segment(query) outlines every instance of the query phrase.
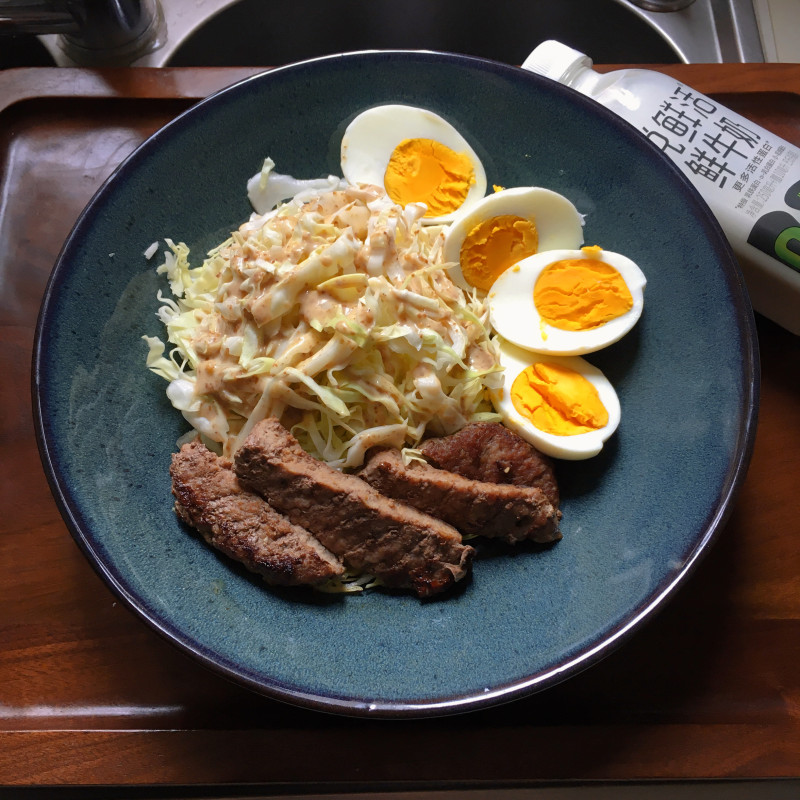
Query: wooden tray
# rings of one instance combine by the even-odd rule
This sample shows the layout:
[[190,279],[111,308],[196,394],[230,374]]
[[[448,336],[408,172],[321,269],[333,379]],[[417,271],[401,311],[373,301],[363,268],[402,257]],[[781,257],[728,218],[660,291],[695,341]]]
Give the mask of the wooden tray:
[[[725,532],[696,574],[657,619],[603,663],[550,691],[501,707],[453,718],[397,723],[340,718],[297,709],[257,696],[211,673],[170,646],[123,606],[93,571],[66,530],[49,491],[35,444],[30,398],[30,361],[36,319],[43,290],[61,244],[82,208],[119,162],[152,132],[206,94],[257,71],[252,69],[81,70],[38,68],[0,72],[0,375],[0,488],[3,513],[0,540],[0,785],[104,784],[267,784],[300,792],[312,787],[507,786],[552,781],[790,777],[800,775],[800,524],[795,486],[800,448],[800,339],[759,318],[763,374],[760,422],[752,466]],[[675,65],[662,69],[800,145],[800,65]]]

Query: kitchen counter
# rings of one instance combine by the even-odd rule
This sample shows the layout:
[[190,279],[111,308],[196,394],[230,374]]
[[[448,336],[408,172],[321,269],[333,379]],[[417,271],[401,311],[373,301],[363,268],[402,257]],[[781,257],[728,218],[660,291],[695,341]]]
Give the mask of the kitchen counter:
[[[44,288],[63,241],[85,203],[124,157],[151,133],[200,98],[258,70],[241,68],[200,68],[96,70],[31,68],[0,72],[0,362],[2,366],[0,461],[3,517],[0,530],[0,785],[266,785],[298,793],[315,789],[380,787],[531,786],[546,782],[787,778],[800,776],[800,512],[797,489],[800,437],[800,339],[757,316],[762,372],[760,419],[750,470],[724,530],[704,562],[659,616],[601,664],[546,692],[496,708],[448,718],[398,722],[351,719],[294,708],[254,694],[211,673],[159,637],[116,598],[90,566],[71,537],[50,494],[36,446],[30,401],[30,364],[36,319]],[[800,146],[800,65],[671,65],[662,69]]]

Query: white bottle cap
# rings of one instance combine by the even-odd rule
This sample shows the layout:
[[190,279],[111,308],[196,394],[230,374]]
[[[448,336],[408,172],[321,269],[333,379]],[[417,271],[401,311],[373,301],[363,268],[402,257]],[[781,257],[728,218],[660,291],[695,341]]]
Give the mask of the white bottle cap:
[[538,45],[523,62],[522,68],[560,82],[568,83],[577,70],[592,67],[593,62],[588,56],[560,42],[553,40],[547,40]]

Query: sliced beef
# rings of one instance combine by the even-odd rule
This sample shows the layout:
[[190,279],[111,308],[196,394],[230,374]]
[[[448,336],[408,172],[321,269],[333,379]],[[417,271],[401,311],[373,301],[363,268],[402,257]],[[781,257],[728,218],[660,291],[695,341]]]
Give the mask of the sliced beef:
[[476,480],[496,483],[538,487],[544,492],[553,506],[557,508],[559,504],[559,492],[551,460],[515,433],[499,423],[471,423],[454,434],[424,441],[419,448],[427,460],[436,467]]
[[561,538],[558,528],[559,515],[539,488],[477,481],[414,460],[405,466],[400,450],[386,449],[372,453],[358,475],[383,494],[410,505],[426,513],[436,516],[452,525],[464,534],[480,535],[513,543],[528,540],[542,543],[554,541]]
[[198,441],[185,445],[173,456],[170,470],[176,512],[187,523],[197,529],[208,543],[228,556],[238,561],[273,585],[319,584],[344,572],[342,562],[318,542],[308,531],[293,523],[274,509],[261,497],[242,488],[228,460],[218,457]]
[[307,454],[292,435],[275,419],[266,419],[255,426],[235,455],[235,469],[241,484],[261,495],[274,507],[313,533],[325,547],[340,556],[347,565],[355,570],[376,575],[386,586],[411,588],[421,597],[429,596],[448,588],[467,574],[475,550],[462,544],[458,531],[441,521],[382,495],[358,477],[342,473]]

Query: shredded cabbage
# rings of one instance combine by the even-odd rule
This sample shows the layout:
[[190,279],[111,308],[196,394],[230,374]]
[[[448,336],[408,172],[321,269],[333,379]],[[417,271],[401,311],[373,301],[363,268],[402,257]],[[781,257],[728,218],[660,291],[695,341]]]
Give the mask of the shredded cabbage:
[[332,178],[314,185],[280,176],[279,188],[270,187],[273,163],[268,159],[261,174],[251,180],[250,191],[277,197],[291,188],[301,193],[274,209],[262,207],[197,267],[190,266],[187,246],[170,240],[158,272],[166,276],[172,297],[159,293],[158,317],[165,326],[170,353],[158,338],[145,337],[148,346],[147,367],[169,382],[167,397],[197,431],[223,454],[232,455],[254,424],[267,416],[278,416],[308,452],[335,467],[346,470],[361,465],[368,448],[379,444],[402,448],[410,459],[424,434],[449,434],[471,421],[495,419],[486,391],[501,387],[501,372],[497,351],[488,328],[488,307],[476,294],[466,294],[449,279],[442,257],[443,227],[420,224],[425,207],[393,205],[380,187],[347,184]]

